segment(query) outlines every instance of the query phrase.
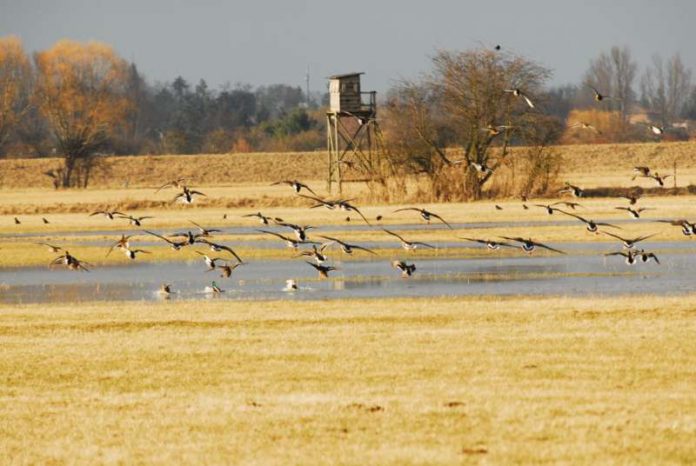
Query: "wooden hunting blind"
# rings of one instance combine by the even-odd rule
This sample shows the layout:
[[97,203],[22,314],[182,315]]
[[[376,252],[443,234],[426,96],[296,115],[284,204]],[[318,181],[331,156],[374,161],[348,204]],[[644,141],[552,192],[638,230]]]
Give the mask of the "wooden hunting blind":
[[[349,73],[329,76],[329,87],[330,103],[327,115],[327,146],[329,161],[327,188],[331,193],[332,183],[338,184],[338,189],[341,193],[345,173],[369,175],[374,172],[376,160],[375,147],[381,138],[376,118],[376,91],[361,92],[360,76],[365,73]],[[353,179],[349,181],[365,181],[358,179]]]

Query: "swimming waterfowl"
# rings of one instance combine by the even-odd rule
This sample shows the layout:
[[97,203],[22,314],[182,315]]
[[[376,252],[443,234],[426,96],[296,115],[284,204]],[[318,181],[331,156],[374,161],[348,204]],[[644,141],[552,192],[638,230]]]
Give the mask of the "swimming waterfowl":
[[531,254],[537,247],[542,248],[561,254],[566,254],[565,252],[532,240],[531,238],[526,239],[519,237],[513,237],[501,236],[501,238],[521,243],[520,248],[526,252]]
[[319,244],[313,241],[303,241],[295,240],[291,238],[281,234],[265,230],[257,230],[257,231],[275,236],[286,242],[288,248],[296,249],[302,244]]
[[114,220],[114,216],[120,215],[124,215],[124,214],[118,211],[100,210],[101,211],[96,211],[90,214],[89,216],[102,215],[110,220]]
[[416,269],[416,264],[408,264],[404,261],[398,260],[392,261],[392,267],[401,270],[402,277],[406,278],[412,276]]
[[149,251],[140,249],[136,249],[124,248],[124,253],[129,259],[133,260],[137,257],[135,256],[140,253],[148,254],[152,253]]
[[324,252],[329,243],[326,243],[321,245],[318,250],[316,245],[312,245],[312,250],[306,250],[299,253],[296,257],[303,257],[308,256],[314,259],[317,264],[321,264],[327,261],[327,257]]
[[510,89],[505,89],[504,91],[505,93],[509,93],[516,97],[522,97],[528,106],[533,109],[536,107],[528,95],[518,88],[512,88]]
[[577,198],[582,197],[583,197],[585,193],[583,189],[577,186],[571,184],[567,182],[565,182],[566,187],[558,191],[562,194],[564,193],[568,193],[572,194],[572,196]]
[[162,283],[157,293],[161,296],[165,298],[169,298],[171,294],[171,286],[170,284]]
[[176,188],[176,189],[183,188],[184,186],[183,182],[190,178],[184,178],[182,177],[168,182],[159,187],[155,192],[156,193],[163,189],[171,187]]
[[128,249],[129,247],[129,240],[132,236],[133,235],[129,235],[127,236],[122,234],[120,239],[119,239],[110,246],[109,249],[106,254],[107,258],[113,250],[115,248],[124,249]]
[[358,245],[352,244],[347,243],[334,237],[326,236],[319,235],[319,237],[328,240],[329,242],[324,244],[327,246],[334,243],[339,245],[342,251],[346,254],[352,254],[353,250],[360,250],[365,251],[376,256],[376,252],[372,250]]
[[626,262],[627,265],[634,265],[637,261],[635,252],[634,251],[629,249],[628,251],[624,252],[623,251],[610,253],[605,254],[605,256],[622,256],[626,258],[625,262]]
[[310,188],[306,184],[301,182],[297,180],[283,180],[272,183],[271,186],[276,185],[284,184],[290,186],[295,192],[299,194],[303,188],[316,196],[318,195]]
[[177,251],[188,244],[189,244],[188,241],[175,242],[163,236],[150,231],[144,230],[142,230],[146,233],[161,239],[169,244],[169,245],[172,249]]
[[204,289],[204,293],[215,294],[219,294],[224,292],[217,284],[215,281],[212,281],[210,286],[206,286]]
[[689,236],[696,235],[696,223],[692,223],[685,219],[680,219],[676,220],[656,220],[656,222],[664,223],[668,223],[672,225],[681,227],[682,232],[684,236]]
[[639,236],[635,238],[624,238],[615,234],[605,231],[600,232],[609,236],[619,240],[622,244],[625,249],[632,249],[637,243],[645,240],[656,235],[654,234],[642,236]]
[[286,279],[286,284],[283,290],[288,292],[297,291],[298,287],[297,282],[293,279],[288,279],[287,281]]
[[421,242],[414,242],[408,241],[398,234],[386,229],[382,229],[387,233],[399,239],[401,243],[402,248],[408,251],[412,251],[416,250],[420,245],[427,248],[436,249],[436,247],[427,243]]
[[407,207],[405,208],[401,208],[394,211],[394,213],[405,211],[414,211],[420,213],[420,217],[429,224],[432,218],[435,218],[447,226],[448,228],[453,229],[451,225],[440,216],[434,213],[424,209],[415,207]]
[[52,245],[48,243],[42,242],[38,242],[34,244],[46,246],[50,252],[55,253],[57,253],[64,249],[63,248],[59,246]]
[[458,237],[458,238],[477,243],[486,245],[487,248],[491,250],[497,250],[501,247],[507,247],[516,248],[517,246],[508,243],[496,241],[480,239],[463,237]]
[[195,242],[205,244],[209,246],[210,250],[217,252],[224,251],[228,252],[237,259],[238,262],[242,263],[244,262],[241,258],[233,249],[228,246],[217,243],[212,242],[208,240],[204,239],[197,238]]
[[623,210],[629,213],[632,217],[637,219],[640,218],[640,213],[647,210],[655,210],[652,208],[643,207],[635,209],[634,209],[630,207],[615,207],[616,210]]
[[118,218],[128,219],[130,225],[140,227],[143,220],[148,219],[155,218],[151,216],[146,216],[134,217],[130,215],[126,215],[122,214]]
[[195,222],[191,220],[189,220],[189,222],[196,226],[199,230],[200,233],[196,236],[199,237],[207,237],[211,236],[211,233],[222,232],[222,230],[218,229],[208,229],[203,227]]
[[190,204],[194,202],[195,196],[200,196],[207,197],[207,195],[199,191],[191,190],[187,187],[183,186],[183,191],[173,198],[172,202],[180,201],[186,204]]
[[271,219],[272,220],[276,222],[283,222],[283,219],[278,217],[272,218],[273,217],[263,215],[260,211],[256,213],[243,215],[242,217],[257,217],[262,225],[269,225]]
[[337,270],[335,267],[331,266],[318,265],[308,261],[304,262],[310,265],[318,271],[321,278],[328,278],[328,274],[332,271]]
[[585,224],[588,232],[595,233],[598,231],[598,227],[601,226],[610,227],[620,229],[622,228],[612,224],[604,222],[596,222],[592,220],[588,220],[578,215],[558,209],[556,209],[560,212],[564,214],[575,218],[579,220]]
[[64,254],[57,257],[49,263],[49,267],[56,265],[64,265],[70,270],[80,271],[79,270],[90,272],[88,271],[90,270],[86,268],[84,264],[91,265],[85,261],[82,261],[73,256],[66,250]]

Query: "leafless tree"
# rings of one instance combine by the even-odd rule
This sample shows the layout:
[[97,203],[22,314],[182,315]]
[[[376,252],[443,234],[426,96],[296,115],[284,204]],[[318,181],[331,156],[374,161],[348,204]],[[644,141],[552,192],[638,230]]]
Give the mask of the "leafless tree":
[[585,103],[594,98],[594,94],[590,87],[609,97],[601,102],[607,110],[619,111],[622,123],[626,125],[631,111],[631,107],[635,100],[635,93],[633,89],[633,85],[637,75],[637,63],[632,60],[630,48],[613,46],[608,52],[602,52],[597,58],[592,60],[584,80],[587,87],[584,91]]
[[642,98],[651,112],[657,115],[660,126],[669,127],[678,118],[684,109],[690,96],[692,71],[684,66],[679,54],[676,54],[665,62],[660,55],[653,56],[652,65],[647,68],[641,79],[641,86]]
[[32,75],[31,65],[28,58],[24,52],[21,41],[15,36],[0,38],[0,155],[4,148],[13,133],[18,130],[26,113],[30,110]]
[[[509,145],[513,142],[527,142],[531,129],[545,118],[538,110],[542,103],[542,86],[550,74],[548,70],[520,56],[485,49],[465,51],[440,51],[433,58],[433,71],[419,82],[403,82],[394,90],[390,115],[398,117],[398,122],[388,135],[392,153],[403,153],[404,162],[431,176],[436,197],[447,200],[459,197],[478,199],[482,196],[484,187],[494,175],[509,154]],[[455,159],[446,151],[445,147],[461,147],[462,155]]]

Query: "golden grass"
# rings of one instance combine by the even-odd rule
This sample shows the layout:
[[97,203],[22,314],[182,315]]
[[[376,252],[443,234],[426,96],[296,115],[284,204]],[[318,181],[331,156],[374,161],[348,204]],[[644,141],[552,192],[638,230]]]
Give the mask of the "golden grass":
[[362,300],[318,302],[182,302],[4,307],[0,312],[0,374],[0,455],[10,464],[180,463],[311,464],[432,464],[455,463],[524,464],[687,464],[696,456],[696,313],[696,296],[681,298],[626,298],[606,300],[572,298],[489,298]]

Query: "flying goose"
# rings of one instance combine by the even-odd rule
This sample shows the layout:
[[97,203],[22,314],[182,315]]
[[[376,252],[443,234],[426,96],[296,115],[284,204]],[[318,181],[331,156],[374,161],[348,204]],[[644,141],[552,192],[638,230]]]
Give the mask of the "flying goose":
[[102,215],[110,220],[114,220],[114,216],[120,215],[124,215],[124,214],[118,211],[112,210],[114,211],[106,210],[100,210],[92,213],[88,216]]
[[660,126],[655,125],[650,123],[643,123],[654,135],[658,136],[662,136],[665,132],[665,128]]
[[224,261],[224,258],[218,257],[211,257],[204,253],[199,251],[194,251],[198,254],[201,255],[208,268],[208,270],[214,270],[217,266],[216,262],[219,261]]
[[283,180],[272,183],[271,186],[283,184],[290,186],[295,192],[299,194],[303,188],[308,191],[314,195],[317,196],[315,192],[305,184],[297,180]]
[[559,193],[569,193],[573,195],[571,196],[578,198],[583,197],[585,193],[583,189],[577,186],[571,184],[567,182],[565,182],[566,187],[560,190],[559,189]]
[[291,228],[294,232],[299,241],[305,242],[307,239],[306,231],[316,227],[306,225],[302,226],[285,222],[275,222],[277,225],[286,227]]
[[283,219],[278,217],[272,218],[273,217],[263,215],[260,211],[256,213],[243,215],[242,217],[257,217],[262,225],[269,225],[271,219],[272,220],[276,222],[283,222]]
[[[242,265],[244,265],[244,263],[238,262],[231,266],[230,265],[226,263],[222,265],[217,265],[217,269],[220,270],[221,274],[220,277],[223,278],[229,278],[234,270],[238,267]],[[209,269],[208,271],[209,271],[213,269]]]
[[223,231],[219,229],[208,229],[203,227],[197,223],[191,220],[188,221],[198,228],[200,232],[197,236],[198,237],[207,237],[211,236],[211,233],[220,233]]
[[305,250],[299,253],[296,257],[310,257],[314,259],[317,264],[321,264],[327,261],[328,257],[324,254],[324,250],[328,247],[330,243],[323,243],[318,250],[317,245],[312,245],[312,250]]
[[489,240],[478,239],[472,238],[462,237],[458,237],[458,238],[477,243],[486,245],[489,250],[497,250],[501,247],[507,247],[516,248],[517,246],[508,243]]
[[623,210],[629,213],[632,217],[637,219],[640,218],[640,213],[647,210],[655,210],[652,208],[643,207],[635,209],[634,209],[630,207],[615,207],[616,210]]
[[679,219],[677,220],[656,220],[657,222],[664,223],[668,223],[672,225],[681,227],[682,232],[684,236],[689,236],[696,235],[696,223],[692,223],[687,220],[683,219]]
[[328,240],[327,246],[333,244],[333,243],[338,244],[342,251],[346,254],[352,254],[353,250],[362,250],[374,255],[377,253],[372,250],[355,244],[350,244],[333,237],[319,235],[319,237]]
[[180,201],[186,204],[193,204],[195,196],[200,196],[207,197],[207,195],[199,191],[191,190],[187,187],[183,186],[182,192],[173,198],[172,202]]
[[641,249],[636,252],[636,255],[639,255],[643,263],[649,262],[652,258],[657,264],[661,264],[658,258],[655,254],[651,252],[647,252],[643,249]]
[[257,230],[257,231],[275,236],[286,242],[288,248],[296,249],[302,244],[319,244],[313,241],[303,241],[295,240],[291,238],[281,234],[270,231],[264,230]]
[[340,200],[335,204],[338,206],[339,210],[350,212],[351,211],[356,212],[366,223],[366,224],[370,225],[370,223],[360,210],[353,205],[349,203],[349,201],[344,200]]
[[511,89],[505,89],[504,91],[505,93],[509,93],[516,97],[522,97],[528,106],[534,110],[535,106],[531,99],[520,89],[518,88],[513,88]]
[[598,102],[601,102],[605,100],[619,100],[615,98],[610,96],[605,95],[599,92],[596,88],[591,85],[587,84],[592,90],[594,94],[594,100]]
[[651,174],[646,177],[653,179],[654,180],[655,180],[660,187],[664,187],[664,180],[671,176],[672,175],[667,175],[661,176],[656,172],[653,174]]
[[429,224],[432,218],[436,218],[437,219],[448,227],[448,228],[453,229],[451,225],[440,216],[436,214],[425,209],[413,207],[407,207],[405,208],[401,208],[394,211],[394,213],[405,211],[414,211],[420,213],[420,217]]
[[288,279],[287,278],[285,288],[284,286],[283,291],[289,292],[293,292],[298,290],[298,286],[296,280],[292,279]]
[[227,246],[209,241],[209,240],[197,238],[195,242],[208,245],[210,249],[215,252],[225,251],[228,252],[237,259],[237,262],[244,263],[240,256],[231,248]]
[[332,271],[337,270],[335,267],[331,266],[318,265],[308,261],[304,261],[308,264],[314,268],[318,271],[321,278],[328,278],[328,274]]
[[84,264],[91,265],[85,261],[82,261],[73,256],[66,250],[64,254],[57,257],[49,263],[49,267],[56,265],[65,265],[69,270],[73,270],[77,271],[81,270],[89,272],[89,269],[86,268]]
[[[194,243],[189,243],[189,241],[187,240],[179,242],[172,241],[169,239],[163,236],[150,231],[144,230],[142,230],[146,233],[161,239],[170,245],[171,248],[176,251],[180,250],[183,247],[189,244],[193,244]],[[195,243],[195,238],[194,241]]]
[[628,200],[630,205],[635,205],[641,197],[641,195],[637,193],[636,194],[624,195],[620,196],[620,197]]
[[578,128],[586,130],[591,130],[600,135],[603,134],[596,127],[586,122],[576,122],[568,127],[569,129]]
[[472,162],[474,161],[470,162],[469,166],[473,167],[478,173],[485,175],[489,174],[493,172],[493,169],[489,167],[484,163],[482,163]]
[[531,238],[527,239],[519,237],[511,237],[501,236],[501,238],[516,242],[521,243],[520,248],[526,252],[530,254],[534,251],[537,247],[542,248],[561,254],[567,254],[562,251],[540,243],[533,241]]
[[43,224],[49,224],[50,222],[44,217],[42,217],[42,220]]
[[634,265],[636,262],[636,254],[633,250],[629,249],[628,251],[624,252],[623,251],[610,253],[605,254],[605,256],[622,256],[626,258],[625,262],[626,262],[627,265]]
[[656,235],[654,234],[642,236],[639,236],[635,238],[624,238],[615,234],[605,231],[600,232],[619,240],[622,244],[625,249],[632,249],[636,243],[643,241]]
[[149,216],[134,217],[131,215],[127,215],[121,214],[118,218],[128,219],[130,224],[130,225],[140,227],[141,225],[142,220],[154,218],[155,217]]
[[416,250],[420,245],[427,248],[436,249],[436,247],[432,245],[422,242],[413,242],[405,240],[402,236],[398,235],[398,234],[386,229],[382,229],[387,233],[397,238],[401,241],[401,245],[404,250],[411,251]]
[[124,253],[129,259],[133,260],[135,259],[137,254],[140,253],[150,254],[152,252],[146,250],[138,249],[123,248],[124,252]]
[[183,182],[190,178],[185,178],[181,177],[183,178],[178,178],[174,180],[172,180],[160,186],[155,192],[156,193],[163,189],[171,187],[176,188],[176,189],[183,188],[184,186]]
[[59,253],[63,248],[59,246],[52,245],[48,243],[42,242],[38,242],[34,244],[45,246],[46,246],[50,252],[55,253]]
[[186,239],[182,242],[186,245],[192,245],[196,242],[200,235],[199,234],[195,234],[190,231],[185,231],[187,232],[180,232],[169,235],[174,238],[177,237],[182,237]]
[[585,224],[588,232],[595,233],[598,231],[598,226],[603,226],[621,229],[621,227],[604,222],[596,222],[592,220],[588,220],[578,215],[561,210],[557,210],[564,214],[575,218],[579,220]]
[[120,239],[119,239],[110,246],[109,249],[106,254],[106,257],[108,257],[115,247],[116,248],[127,250],[129,248],[130,244],[129,245],[129,240],[132,236],[133,235],[129,235],[127,236],[122,234]]
[[416,269],[416,264],[408,264],[404,261],[398,260],[392,261],[392,267],[401,270],[402,277],[406,278],[412,276]]
[[639,176],[644,177],[648,177],[651,173],[651,169],[647,166],[635,166],[634,168],[633,166],[634,177],[633,175],[632,180]]
[[488,133],[489,137],[493,138],[493,137],[497,136],[506,130],[515,128],[514,126],[504,125],[497,125],[489,124],[485,127],[480,128],[480,131],[484,131]]

